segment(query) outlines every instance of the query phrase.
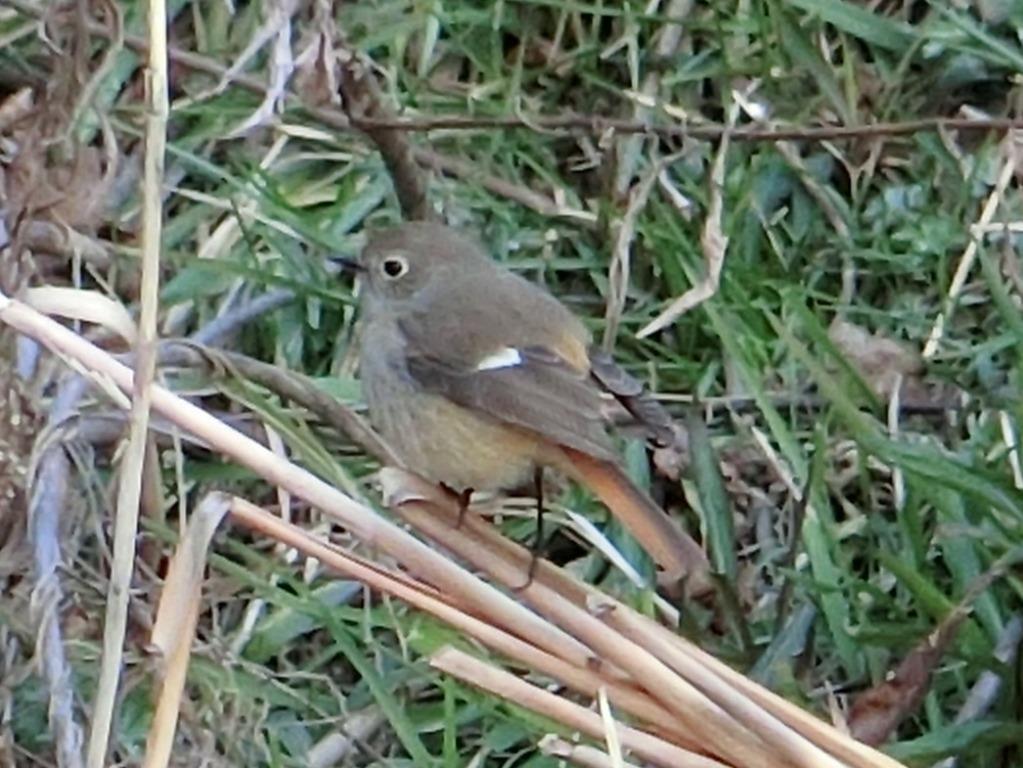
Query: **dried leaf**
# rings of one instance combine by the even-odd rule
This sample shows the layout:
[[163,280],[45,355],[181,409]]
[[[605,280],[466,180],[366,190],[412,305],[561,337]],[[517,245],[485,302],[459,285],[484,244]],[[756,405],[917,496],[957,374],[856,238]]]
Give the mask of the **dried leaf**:
[[879,744],[892,734],[902,720],[915,711],[927,691],[931,674],[954,639],[966,618],[970,615],[971,607],[982,593],[1023,559],[1023,548],[1015,548],[1003,555],[986,571],[972,581],[961,600],[932,633],[922,640],[890,676],[887,680],[863,693],[854,704],[850,713],[849,724],[851,734],[860,741],[873,745]]
[[14,124],[28,116],[31,112],[34,105],[34,94],[31,88],[25,87],[6,97],[0,104],[0,133],[5,131]]
[[389,467],[384,467],[378,473],[378,477],[381,487],[381,494],[385,505],[389,507],[395,507],[412,502],[436,502],[441,499],[442,492],[440,488],[430,484],[415,475],[400,469]]
[[135,323],[126,308],[119,302],[97,291],[55,286],[42,286],[26,289],[23,293],[22,298],[24,302],[41,313],[96,323],[119,334],[129,344],[134,344],[136,337]]
[[849,723],[850,732],[856,739],[870,745],[882,744],[904,719],[916,710],[928,689],[931,674],[955,636],[967,614],[963,612],[955,612],[934,631],[925,638],[907,655],[888,679],[866,691],[857,698],[850,712]]
[[197,614],[208,549],[213,536],[223,517],[227,514],[230,504],[230,496],[215,491],[204,498],[190,520],[186,531],[171,561],[160,600],[156,619],[151,633],[151,646],[165,659],[173,658],[180,643],[191,643],[192,633],[189,627]]
[[880,398],[888,399],[899,379],[918,379],[924,368],[923,360],[918,353],[907,345],[878,334],[871,334],[858,325],[836,318],[829,328],[829,339],[859,372],[863,379]]

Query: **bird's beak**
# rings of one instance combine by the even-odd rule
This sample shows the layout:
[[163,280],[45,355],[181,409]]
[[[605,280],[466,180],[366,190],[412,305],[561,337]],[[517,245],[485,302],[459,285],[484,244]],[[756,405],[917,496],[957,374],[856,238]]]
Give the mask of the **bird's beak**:
[[336,256],[332,256],[327,258],[329,262],[338,266],[340,271],[352,274],[358,274],[365,270],[363,265],[357,261],[346,257]]

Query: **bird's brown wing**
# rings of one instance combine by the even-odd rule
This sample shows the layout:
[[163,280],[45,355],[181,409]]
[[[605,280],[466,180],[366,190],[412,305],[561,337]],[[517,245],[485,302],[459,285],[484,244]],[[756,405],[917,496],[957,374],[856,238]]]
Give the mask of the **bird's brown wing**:
[[[448,337],[431,333],[438,326],[412,318],[398,323],[406,340],[406,367],[409,376],[424,390],[441,396],[461,406],[504,423],[532,431],[563,447],[567,463],[562,468],[593,490],[663,568],[671,580],[688,575],[694,587],[706,585],[707,560],[699,545],[622,472],[603,424],[599,406],[601,389],[632,393],[640,385],[619,369],[602,364],[599,372],[579,368],[548,345],[533,344],[516,347],[487,346],[480,341],[496,342],[495,336],[505,340],[515,336],[514,332],[496,333],[493,325],[486,326],[488,337],[458,351],[442,342]],[[480,363],[487,360],[486,348],[499,364],[491,368]],[[469,324],[478,318],[463,318]]]
[[424,344],[416,344],[417,328],[402,326],[403,332],[412,339],[406,359],[408,373],[424,391],[440,395],[461,406],[508,424],[534,432],[560,445],[566,446],[603,460],[614,460],[615,455],[599,410],[599,392],[587,373],[581,373],[548,348],[533,346],[514,349],[520,361],[513,365],[481,370],[472,362],[446,359],[423,351]]

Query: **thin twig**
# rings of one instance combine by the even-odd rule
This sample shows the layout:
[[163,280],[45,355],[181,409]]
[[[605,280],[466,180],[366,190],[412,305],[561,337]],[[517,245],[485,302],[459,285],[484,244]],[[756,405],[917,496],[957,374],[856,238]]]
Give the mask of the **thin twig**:
[[[499,128],[554,131],[601,136],[610,131],[627,134],[643,133],[665,137],[717,141],[728,133],[732,141],[745,142],[869,140],[945,131],[984,132],[1002,133],[1015,129],[1023,129],[1023,118],[927,117],[911,120],[858,125],[746,126],[729,130],[728,125],[715,123],[650,125],[638,120],[613,118],[597,114],[526,115],[520,114],[472,117],[457,115],[426,116],[416,118],[350,117],[336,109],[303,107],[309,115],[330,126],[343,129],[355,128],[365,131],[384,129],[411,132],[425,132],[435,130],[475,130]],[[213,59],[171,46],[167,52],[171,61],[218,78],[223,77],[228,70]],[[36,18],[43,18],[50,10],[27,0],[0,0],[0,4]],[[229,81],[255,93],[264,94],[268,87],[256,77],[238,74]],[[124,45],[141,53],[148,49],[148,42],[140,36],[125,35]],[[89,22],[89,32],[102,35],[110,33],[101,24]]]
[[567,114],[551,116],[530,116],[506,115],[484,118],[453,116],[437,116],[388,120],[361,119],[352,123],[360,128],[385,128],[415,132],[435,130],[475,130],[492,128],[562,130],[566,132],[601,135],[611,130],[620,133],[644,133],[665,137],[716,141],[722,139],[727,132],[734,142],[812,141],[863,140],[941,131],[1000,132],[1023,128],[1023,118],[985,118],[931,117],[912,120],[849,126],[820,125],[781,127],[742,127],[730,132],[726,124],[678,125],[647,125],[633,120],[609,118],[599,115]]
[[164,0],[149,0],[147,7],[149,57],[146,73],[146,108],[144,160],[142,190],[142,270],[140,290],[140,312],[137,342],[135,346],[135,366],[128,442],[120,469],[116,510],[113,557],[104,627],[103,652],[87,755],[88,768],[101,768],[105,764],[122,663],[131,581],[134,565],[142,480],[146,450],[152,385],[156,367],[158,298],[162,219],[162,189],[168,108],[168,82],[166,40],[166,6]]

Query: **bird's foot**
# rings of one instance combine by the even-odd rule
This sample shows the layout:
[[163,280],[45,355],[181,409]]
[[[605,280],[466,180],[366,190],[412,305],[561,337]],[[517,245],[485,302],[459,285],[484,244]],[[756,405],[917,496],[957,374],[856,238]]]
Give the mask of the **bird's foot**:
[[471,497],[473,492],[473,488],[468,488],[458,491],[444,483],[439,483],[442,490],[452,497],[458,505],[458,516],[456,524],[456,529],[461,527],[470,504]]
[[515,593],[522,592],[532,585],[534,580],[537,567],[540,559],[539,554],[536,550],[531,550],[530,559],[525,581],[519,585],[511,587],[511,591]]
[[518,586],[512,588],[512,592],[521,592],[530,586],[533,582],[543,546],[543,515],[544,509],[543,486],[543,467],[537,466],[534,470],[533,482],[536,499],[537,523],[533,540],[530,550],[530,559],[525,582]]

